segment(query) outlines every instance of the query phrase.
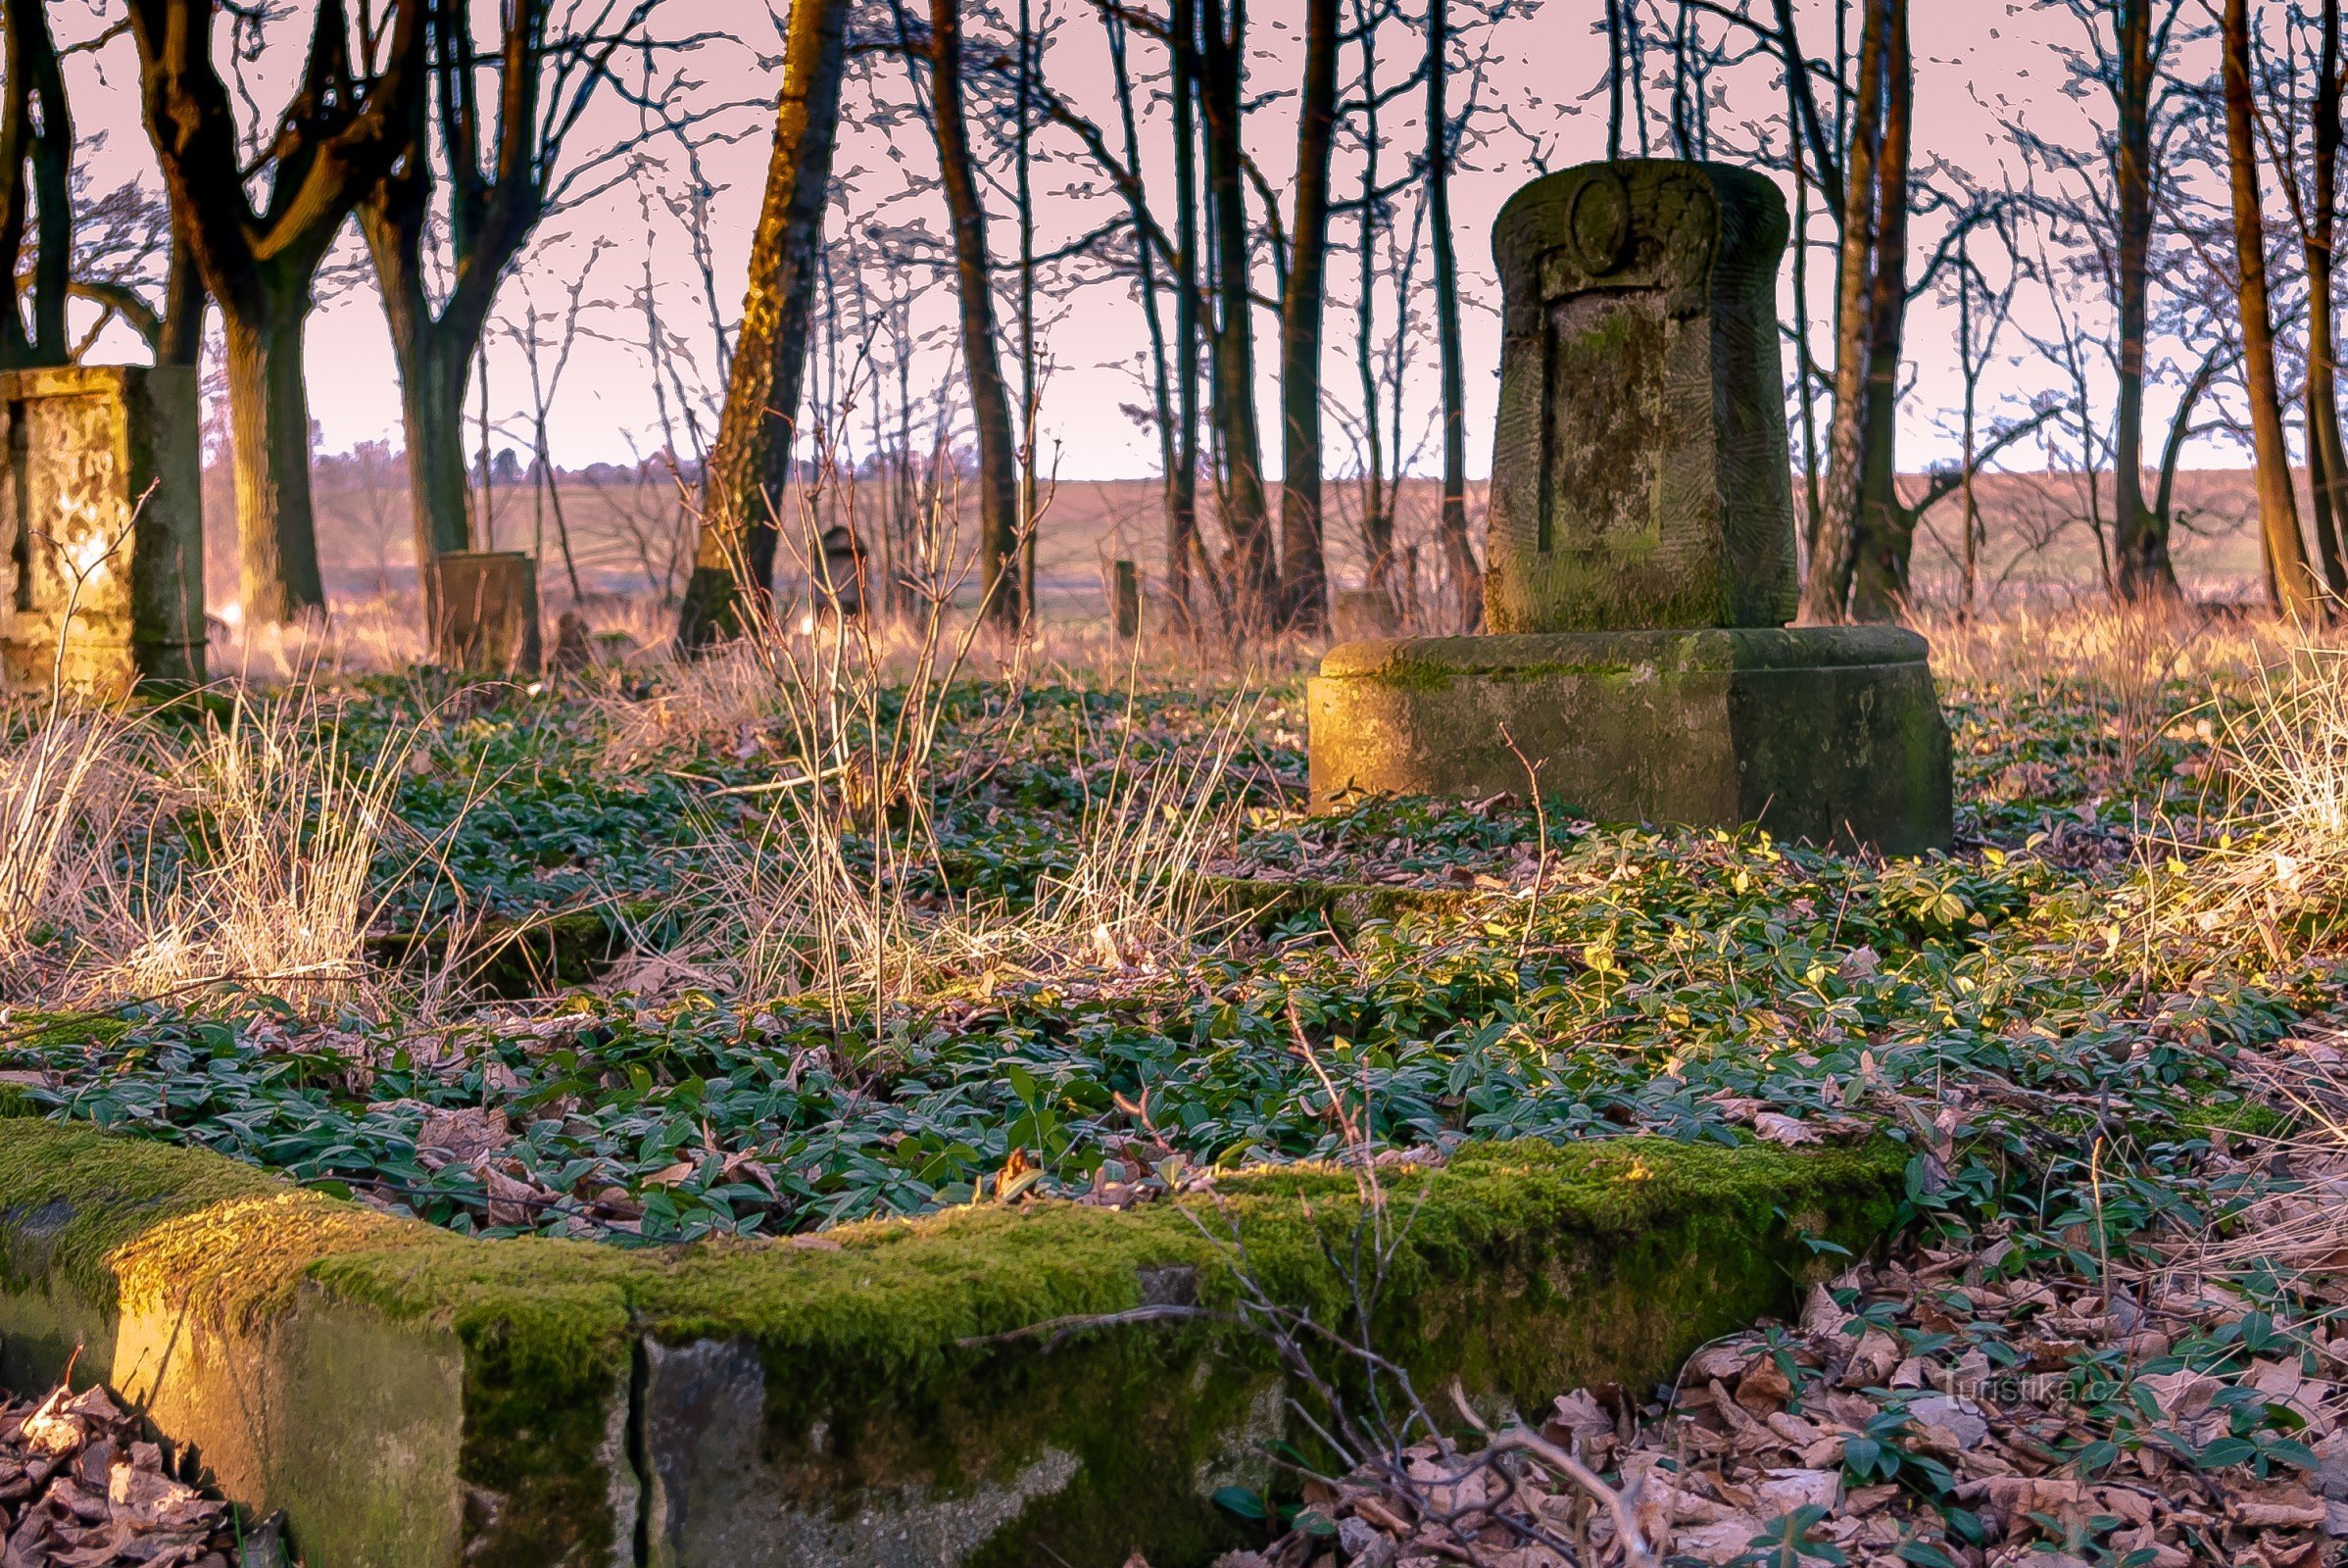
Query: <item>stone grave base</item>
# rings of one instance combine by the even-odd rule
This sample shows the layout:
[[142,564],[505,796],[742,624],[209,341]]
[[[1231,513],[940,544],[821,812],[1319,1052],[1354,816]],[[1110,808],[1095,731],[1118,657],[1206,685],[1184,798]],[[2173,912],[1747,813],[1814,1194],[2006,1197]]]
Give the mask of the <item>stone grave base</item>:
[[1311,797],[1323,808],[1377,793],[1480,797],[1528,790],[1528,770],[1509,743],[1540,766],[1541,791],[1596,819],[1728,826],[1756,822],[1780,838],[1912,854],[1951,842],[1951,748],[1921,636],[1897,627],[1861,627],[1629,631],[1358,641],[1332,649],[1309,687]]

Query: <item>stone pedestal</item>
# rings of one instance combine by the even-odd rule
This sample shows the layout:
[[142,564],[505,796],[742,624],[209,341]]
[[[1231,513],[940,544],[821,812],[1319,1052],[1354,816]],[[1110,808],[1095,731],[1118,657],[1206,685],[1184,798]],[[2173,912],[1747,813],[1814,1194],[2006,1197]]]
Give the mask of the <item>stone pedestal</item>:
[[438,556],[440,618],[435,637],[436,658],[444,664],[470,671],[503,674],[536,674],[541,667],[542,648],[535,559],[521,552],[449,552]]
[[1756,822],[1781,838],[1910,854],[1948,843],[1951,827],[1950,747],[1920,636],[1893,626],[1621,631],[1361,641],[1332,650],[1308,687],[1312,802],[1323,808],[1371,795],[1528,796],[1531,780],[1508,741],[1540,765],[1540,790],[1594,819],[1729,827]]
[[73,688],[107,697],[141,688],[197,685],[206,679],[198,391],[193,369],[127,367],[70,367],[0,374],[0,427],[5,429],[5,460],[0,465],[0,687],[45,691],[59,674]]

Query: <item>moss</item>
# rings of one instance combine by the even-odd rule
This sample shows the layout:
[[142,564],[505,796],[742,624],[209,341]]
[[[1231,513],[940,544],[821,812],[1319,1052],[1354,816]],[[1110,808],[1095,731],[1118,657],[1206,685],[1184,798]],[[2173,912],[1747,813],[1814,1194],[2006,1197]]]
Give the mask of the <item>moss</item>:
[[[1204,1560],[1230,1542],[1230,1526],[1199,1500],[1199,1477],[1247,1461],[1243,1433],[1274,1384],[1263,1348],[1222,1322],[1081,1337],[1046,1355],[1029,1343],[964,1344],[1057,1317],[1126,1310],[1174,1281],[1208,1304],[1229,1305],[1238,1288],[1226,1236],[1237,1230],[1253,1275],[1279,1298],[1338,1321],[1347,1283],[1330,1259],[1348,1246],[1360,1213],[1352,1176],[1327,1167],[1270,1167],[1222,1177],[1214,1199],[1117,1213],[1052,1202],[841,1228],[817,1246],[744,1241],[637,1252],[540,1239],[481,1242],[307,1193],[218,1157],[20,1118],[0,1148],[0,1192],[14,1287],[55,1268],[107,1307],[141,1301],[189,1305],[233,1330],[308,1286],[413,1327],[454,1335],[465,1348],[462,1478],[476,1494],[469,1561],[604,1561],[611,1551],[611,1423],[640,1334],[673,1345],[722,1338],[756,1346],[768,1393],[757,1484],[818,1512],[856,1496],[958,1495],[1004,1484],[1046,1452],[1074,1456],[1073,1479],[1032,1501],[1008,1540],[1041,1542],[1069,1561],[1113,1560],[1145,1541],[1161,1566]],[[1393,1269],[1380,1342],[1407,1348],[1424,1389],[1459,1376],[1493,1399],[1532,1408],[1573,1382],[1661,1379],[1701,1339],[1790,1303],[1806,1254],[1788,1221],[1856,1248],[1890,1222],[1905,1152],[1892,1145],[1805,1154],[1625,1139],[1562,1148],[1532,1142],[1470,1147],[1441,1170],[1386,1173],[1389,1213],[1407,1231]]]

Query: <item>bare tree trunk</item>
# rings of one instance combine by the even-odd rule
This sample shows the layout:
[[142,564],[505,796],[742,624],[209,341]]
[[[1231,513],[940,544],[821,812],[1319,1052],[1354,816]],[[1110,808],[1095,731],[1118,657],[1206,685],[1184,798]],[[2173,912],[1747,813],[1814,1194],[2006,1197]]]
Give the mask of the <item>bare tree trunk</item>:
[[1328,622],[1328,589],[1324,550],[1321,376],[1330,198],[1330,169],[1336,118],[1339,16],[1338,0],[1305,0],[1305,55],[1301,84],[1291,264],[1282,300],[1283,481],[1281,530],[1282,578],[1288,622],[1300,632],[1319,633]]
[[1913,107],[1913,73],[1909,39],[1908,0],[1887,0],[1883,139],[1877,165],[1876,242],[1868,303],[1868,345],[1858,545],[1854,562],[1850,613],[1854,620],[1883,621],[1896,618],[1906,600],[1915,515],[1902,508],[1896,490],[1896,440],[1900,368],[1907,295],[1907,220]]
[[1198,134],[1196,120],[1198,86],[1198,0],[1171,0],[1172,64],[1170,87],[1173,97],[1178,255],[1174,258],[1175,318],[1174,379],[1179,411],[1174,459],[1167,475],[1167,596],[1178,629],[1187,636],[1198,629],[1191,592],[1193,559],[1198,552],[1197,482],[1199,460],[1199,318]]
[[1608,116],[1606,157],[1608,161],[1619,161],[1623,155],[1623,131],[1625,101],[1624,78],[1628,55],[1625,13],[1630,0],[1605,0],[1605,24],[1608,41]]
[[164,310],[154,348],[157,364],[194,368],[200,362],[210,297],[186,240],[174,221],[167,270]]
[[1020,570],[1020,604],[1022,620],[1033,621],[1038,612],[1035,577],[1039,506],[1038,465],[1039,365],[1035,311],[1036,289],[1035,211],[1032,187],[1032,123],[1035,54],[1031,0],[1018,0],[1018,61],[1015,190],[1018,242],[1018,297],[1021,389],[1018,420]]
[[761,614],[772,589],[781,499],[788,484],[807,356],[807,334],[844,75],[849,0],[793,0],[788,24],[776,135],[750,266],[748,291],[715,443],[708,464],[694,566],[680,612],[676,642],[690,653],[743,624],[746,592]]
[[1220,307],[1213,333],[1214,409],[1224,466],[1222,493],[1224,519],[1232,550],[1231,590],[1242,634],[1261,635],[1276,625],[1280,585],[1268,515],[1255,404],[1251,274],[1245,193],[1242,125],[1247,16],[1244,0],[1202,0],[1201,99],[1203,113],[1210,220],[1215,240]]
[[1448,58],[1448,0],[1429,0],[1427,84],[1428,154],[1426,160],[1440,368],[1443,437],[1443,488],[1440,533],[1454,587],[1459,630],[1473,632],[1483,620],[1482,574],[1470,540],[1466,514],[1465,391],[1457,269],[1449,200],[1451,130],[1445,92]]
[[2236,296],[2244,355],[2244,379],[2251,417],[2262,533],[2274,609],[2296,618],[2311,619],[2317,608],[2316,583],[2310,571],[2300,528],[2277,382],[2259,185],[2256,116],[2246,0],[2226,0],[2221,30],[2223,79],[2237,272]]
[[2117,586],[2125,600],[2175,597],[2178,590],[2169,550],[2166,520],[2147,509],[2142,495],[2145,346],[2147,319],[2149,247],[2154,215],[2152,167],[2153,0],[2116,0],[2116,37],[2121,71],[2116,93],[2116,131],[2113,167],[2117,219],[2116,248],[2119,341],[2115,450],[2116,497],[2114,531]]
[[1385,456],[1376,355],[1375,242],[1382,223],[1378,198],[1381,137],[1375,34],[1366,0],[1356,0],[1356,27],[1361,53],[1361,101],[1363,108],[1361,179],[1356,211],[1358,290],[1355,306],[1354,353],[1361,393],[1362,422],[1366,451],[1361,486],[1361,529],[1366,555],[1366,587],[1385,607],[1394,608],[1394,517],[1386,496]]
[[[1161,467],[1161,489],[1167,528],[1167,594],[1171,623],[1178,632],[1188,631],[1188,540],[1177,540],[1174,504],[1177,467],[1180,460],[1168,346],[1159,296],[1158,248],[1137,201],[1134,213],[1138,283],[1150,341],[1152,405]],[[1137,172],[1143,168],[1138,117],[1128,57],[1128,31],[1123,18],[1112,7],[1101,14],[1108,46],[1127,169]],[[1178,66],[1168,89],[1180,98],[1188,94]]]
[[[4,34],[5,74],[0,104],[0,262],[6,308],[0,310],[0,368],[65,366],[73,356],[65,317],[70,288],[73,227],[71,177],[73,132],[64,80],[44,0],[6,0],[0,7],[0,34]],[[27,322],[19,283],[28,204],[35,213],[37,243]]]
[[1021,591],[1020,483],[1008,393],[1000,366],[983,198],[977,183],[962,95],[959,0],[930,0],[933,121],[954,246],[961,343],[980,462],[981,566],[988,617],[1003,627],[1023,624],[1031,611]]
[[2306,416],[2315,525],[2326,588],[2335,606],[2348,601],[2348,449],[2343,448],[2338,393],[2336,327],[2333,295],[2338,200],[2338,160],[2342,139],[2342,93],[2339,0],[2324,0],[2319,71],[2313,109],[2313,205],[2304,252],[2308,277],[2309,352]]
[[303,311],[289,307],[278,312],[269,325],[257,329],[242,314],[226,318],[225,364],[239,520],[239,556],[242,601],[247,618],[258,623],[284,623],[306,609],[323,607],[324,596],[312,517],[310,420],[303,363]]
[[1844,160],[1845,193],[1840,226],[1835,323],[1836,366],[1834,406],[1828,438],[1828,469],[1801,610],[1805,620],[1833,623],[1845,619],[1858,546],[1867,421],[1864,408],[1872,338],[1868,300],[1875,247],[1877,185],[1886,50],[1887,0],[1863,0],[1857,89]]

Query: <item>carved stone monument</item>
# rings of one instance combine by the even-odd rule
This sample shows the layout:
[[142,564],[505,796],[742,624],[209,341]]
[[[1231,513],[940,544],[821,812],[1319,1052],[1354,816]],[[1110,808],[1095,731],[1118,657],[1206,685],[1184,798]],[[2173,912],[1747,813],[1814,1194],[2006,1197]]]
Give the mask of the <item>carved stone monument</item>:
[[193,369],[127,367],[71,367],[0,373],[0,688],[46,691],[54,680],[103,697],[135,689],[201,684],[206,677],[198,395]]
[[1790,627],[1799,590],[1774,289],[1788,227],[1783,196],[1764,176],[1719,164],[1635,161],[1584,166],[1538,179],[1515,194],[1494,224],[1494,250],[1503,291],[1501,387],[1488,529],[1487,636],[1353,642],[1331,650],[1309,691],[1312,796],[1325,806],[1375,793],[1484,795],[1528,789],[1527,760],[1539,765],[1540,787],[1597,818],[1728,825],[1757,821],[1781,836],[1910,852],[1948,843],[1951,807],[1949,743],[1920,636],[1895,627]]

